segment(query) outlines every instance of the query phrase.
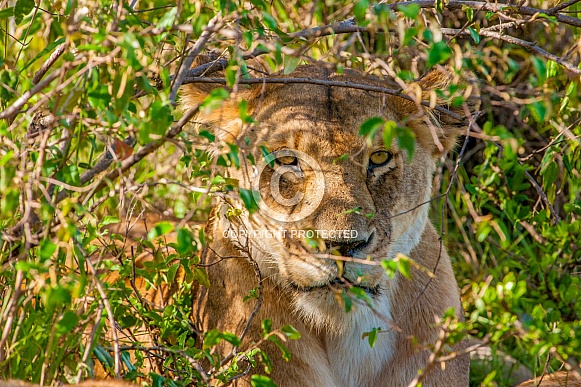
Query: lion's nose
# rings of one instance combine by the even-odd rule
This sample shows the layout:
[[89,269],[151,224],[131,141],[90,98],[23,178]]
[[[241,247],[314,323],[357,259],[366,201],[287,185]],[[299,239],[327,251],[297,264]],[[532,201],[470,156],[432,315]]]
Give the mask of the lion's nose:
[[370,243],[372,239],[373,234],[368,237],[369,238],[356,240],[324,241],[328,249],[338,251],[342,256],[349,257],[353,257],[357,253],[365,249]]

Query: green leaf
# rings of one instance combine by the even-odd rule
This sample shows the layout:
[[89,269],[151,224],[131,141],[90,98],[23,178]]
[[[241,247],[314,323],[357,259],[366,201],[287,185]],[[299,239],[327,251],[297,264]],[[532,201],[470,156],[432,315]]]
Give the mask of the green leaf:
[[253,213],[259,208],[257,202],[256,204],[255,198],[259,198],[260,197],[258,192],[251,190],[249,190],[239,187],[239,195],[245,206],[251,214]]
[[223,101],[229,97],[229,92],[223,88],[220,87],[212,90],[202,103],[200,107],[201,109],[210,110],[214,110],[222,106]]
[[8,18],[13,16],[14,14],[14,7],[10,7],[0,10],[0,20]]
[[269,337],[268,335],[268,340],[272,342],[281,350],[283,359],[284,359],[288,362],[291,358],[291,356],[290,352],[286,347],[280,340],[278,336],[274,335],[270,335]]
[[61,335],[69,332],[73,330],[77,324],[79,319],[75,313],[71,311],[66,311],[56,325],[56,332]]
[[556,62],[552,60],[548,60],[547,63],[547,78],[556,76],[559,68],[559,66]]
[[398,269],[398,267],[397,263],[393,260],[382,260],[381,264],[383,268],[386,273],[390,278],[394,278],[397,273]]
[[271,332],[272,330],[272,322],[270,319],[266,319],[262,321],[261,325],[263,332],[263,336],[265,336]]
[[4,167],[8,162],[12,160],[14,154],[14,150],[9,150],[4,156],[0,158],[0,167]]
[[210,283],[209,278],[206,271],[203,267],[195,267],[194,271],[193,272],[193,279],[198,282],[203,286],[207,288],[209,288],[211,284]]
[[300,339],[301,335],[299,331],[298,331],[291,325],[286,325],[282,327],[282,331],[289,339],[294,340]]
[[360,125],[359,135],[364,136],[370,143],[373,138],[377,132],[378,128],[386,121],[380,117],[373,117],[368,119]]
[[243,298],[243,302],[247,302],[249,300],[253,299],[257,299],[259,295],[258,287],[257,287],[250,290],[248,295]]
[[180,228],[177,233],[177,244],[176,249],[180,254],[184,254],[193,249],[193,244],[194,239],[190,231],[184,228]]
[[174,7],[164,14],[157,24],[157,28],[163,30],[171,28],[173,25],[178,9],[177,7]]
[[287,75],[293,72],[296,68],[300,62],[300,58],[298,57],[293,56],[289,55],[284,55],[284,74]]
[[465,13],[468,21],[471,22],[473,21],[474,17],[474,11],[471,7],[463,5],[462,8],[462,9]]
[[120,220],[115,216],[104,216],[102,220],[99,222],[99,226],[102,227],[111,224],[115,224],[120,223]]
[[407,17],[411,19],[416,19],[417,15],[418,15],[421,8],[418,4],[408,4],[410,5],[398,4],[397,9],[401,12]]
[[385,122],[382,135],[383,135],[383,138],[384,144],[387,149],[391,148],[394,139],[397,133],[397,125],[394,121],[390,120]]
[[207,332],[204,337],[203,345],[204,349],[208,349],[218,344],[223,340],[227,341],[235,346],[239,346],[241,342],[239,338],[235,335],[231,333],[227,332],[222,332],[218,330],[214,329]]
[[23,17],[27,15],[34,9],[35,5],[35,4],[34,0],[17,0],[16,4],[14,8],[14,15],[17,26],[22,21]]
[[531,56],[531,61],[536,74],[537,75],[539,84],[543,84],[545,82],[547,73],[547,68],[544,60],[536,56]]
[[358,300],[365,301],[368,305],[372,306],[373,304],[372,300],[369,295],[365,292],[365,290],[359,287],[353,286],[349,288],[349,292],[355,296],[355,298],[360,299]]
[[452,51],[444,41],[441,41],[434,43],[430,46],[428,54],[427,66],[428,68],[432,67],[437,64],[439,64],[449,59],[452,55]]
[[279,386],[275,383],[268,377],[264,375],[258,375],[256,374],[251,376],[251,383],[252,387],[277,387]]
[[124,364],[125,364],[129,371],[130,372],[136,371],[137,369],[134,365],[131,360],[131,354],[127,351],[122,351],[120,354],[122,360]]
[[367,10],[369,5],[369,1],[367,0],[358,0],[353,9],[353,13],[355,17],[355,19],[358,23],[364,20],[366,15]]
[[[413,39],[414,38],[418,35],[419,31],[419,29],[414,27],[410,27],[405,30],[404,38],[403,40],[403,44],[404,46],[408,46]],[[413,78],[414,77],[406,76],[405,74],[403,78],[400,74],[397,75],[402,79],[407,80],[412,80]],[[407,70],[402,70],[400,73],[401,73]]]
[[556,180],[558,176],[559,171],[559,167],[555,161],[550,161],[542,172],[543,178],[543,186],[547,189],[553,185]]
[[397,130],[398,146],[399,144],[400,149],[406,150],[408,155],[408,163],[413,157],[415,146],[415,134],[411,129],[407,128],[398,127]]
[[469,32],[471,37],[477,45],[480,41],[480,36],[478,32],[472,27],[468,27]]
[[276,19],[270,14],[268,12],[264,11],[262,11],[263,19],[265,26],[270,29],[276,29],[277,25]]
[[45,239],[46,240],[43,240],[40,246],[40,256],[43,261],[52,257],[55,252],[57,248],[57,245],[49,240]]
[[436,12],[442,13],[444,8],[443,0],[436,0],[435,3],[435,9],[438,11]]
[[411,279],[411,275],[409,258],[400,255],[397,260],[398,269],[403,276],[409,279]]
[[107,369],[112,368],[114,364],[114,360],[112,356],[102,347],[98,345],[97,344],[93,350],[94,354],[102,365]]
[[172,223],[165,221],[156,224],[148,233],[148,239],[151,240],[163,235],[164,235],[174,230],[174,226]]
[[368,342],[370,347],[373,348],[377,340],[378,334],[381,329],[382,328],[374,328],[369,332],[367,332],[363,333],[362,338],[363,339],[368,338]]
[[353,304],[351,297],[346,291],[343,291],[341,294],[344,304],[345,308],[345,312],[348,313],[351,311]]
[[169,283],[173,283],[175,281],[176,275],[179,269],[180,265],[178,264],[174,264],[170,266],[167,273],[167,278]]
[[528,104],[529,110],[533,118],[536,122],[544,122],[547,117],[547,109],[545,103],[542,101],[536,101],[529,105]]

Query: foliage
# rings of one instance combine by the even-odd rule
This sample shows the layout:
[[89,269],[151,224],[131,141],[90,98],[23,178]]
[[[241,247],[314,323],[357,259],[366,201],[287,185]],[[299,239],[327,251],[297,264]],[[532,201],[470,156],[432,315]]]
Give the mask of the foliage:
[[[565,366],[578,369],[581,356],[580,290],[581,250],[581,142],[578,47],[581,6],[573,1],[564,9],[535,0],[528,7],[487,3],[470,7],[453,0],[422,8],[415,1],[400,5],[367,1],[216,1],[167,3],[162,1],[114,2],[107,0],[57,2],[22,0],[0,1],[0,296],[0,376],[49,384],[58,381],[74,382],[101,373],[123,373],[128,380],[142,378],[154,385],[204,384],[210,379],[226,383],[252,366],[273,367],[259,346],[229,359],[218,359],[211,348],[223,341],[237,345],[240,339],[229,332],[207,332],[203,340],[190,322],[192,310],[191,287],[208,282],[204,268],[199,266],[199,253],[207,243],[202,227],[209,214],[211,196],[239,194],[251,207],[250,195],[222,174],[222,166],[239,165],[236,144],[221,145],[211,132],[189,130],[175,104],[178,84],[223,70],[224,85],[212,92],[202,108],[215,108],[252,73],[283,71],[288,75],[301,63],[322,62],[340,71],[351,67],[395,79],[399,88],[441,63],[476,74],[481,82],[483,113],[471,126],[470,135],[452,159],[443,163],[435,179],[432,215],[448,245],[462,290],[466,323],[454,323],[446,319],[450,342],[468,335],[490,345],[496,355],[472,375],[474,385],[512,385],[503,366],[501,350],[536,375]],[[394,122],[375,119],[360,127],[363,137],[379,133],[414,153],[413,136]],[[284,341],[301,336],[291,326],[273,330],[268,321],[263,322],[264,340],[274,342],[288,359]],[[196,67],[184,78],[197,54],[218,61],[214,68]],[[383,265],[391,275],[396,269],[409,274],[409,262],[404,258]],[[366,297],[353,292],[343,298],[346,308]],[[269,377],[254,375],[252,385],[272,386]],[[114,345],[112,325],[118,325],[120,349]],[[463,86],[453,85],[441,95],[454,95]],[[374,330],[366,336],[372,346],[381,330]],[[240,104],[241,118],[250,123],[244,103]],[[151,339],[144,341],[130,332],[146,332]],[[150,299],[155,289],[170,296]],[[464,99],[456,97],[450,106],[461,106]]]

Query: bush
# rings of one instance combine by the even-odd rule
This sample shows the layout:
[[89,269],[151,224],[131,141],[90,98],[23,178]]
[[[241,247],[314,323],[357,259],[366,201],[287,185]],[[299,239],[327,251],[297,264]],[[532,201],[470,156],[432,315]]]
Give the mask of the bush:
[[[395,4],[372,3],[366,0],[333,2],[279,1],[165,3],[160,1],[120,2],[105,1],[61,2],[9,0],[0,9],[0,226],[0,327],[0,375],[39,383],[76,382],[100,373],[123,374],[127,380],[145,379],[149,384],[185,385],[213,377],[225,382],[246,370],[233,359],[218,371],[202,370],[197,360],[211,357],[211,347],[221,340],[236,342],[237,337],[212,331],[205,346],[194,347],[201,334],[191,326],[191,285],[207,281],[204,268],[199,265],[199,253],[206,243],[202,225],[209,216],[211,197],[229,191],[233,185],[218,168],[236,160],[236,145],[220,150],[212,132],[189,130],[187,123],[195,113],[177,110],[179,85],[190,82],[221,82],[204,104],[215,107],[247,78],[278,71],[289,74],[301,63],[323,63],[340,72],[349,67],[396,79],[395,88],[442,64],[478,76],[484,108],[451,159],[442,162],[435,180],[432,216],[448,246],[461,287],[466,319],[456,330],[492,347],[492,356],[472,372],[473,385],[510,385],[514,382],[504,366],[506,353],[535,375],[564,368],[578,371],[581,354],[580,294],[581,276],[581,131],[578,47],[581,5],[573,1],[550,7],[546,2],[532,0],[528,6],[457,1],[411,2]],[[147,341],[135,336],[135,332],[147,332]],[[255,386],[270,383],[256,379]]]

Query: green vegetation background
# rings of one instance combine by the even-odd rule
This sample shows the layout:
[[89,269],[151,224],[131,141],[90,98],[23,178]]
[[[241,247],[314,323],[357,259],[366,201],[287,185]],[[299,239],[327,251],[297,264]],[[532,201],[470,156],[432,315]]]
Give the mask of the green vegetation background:
[[[102,368],[112,374],[119,370],[129,381],[141,377],[152,385],[201,383],[202,377],[192,361],[204,358],[220,363],[210,355],[212,346],[222,339],[236,343],[237,337],[214,331],[201,349],[195,349],[196,334],[188,320],[193,303],[188,291],[194,281],[207,282],[204,269],[196,265],[205,240],[202,227],[209,214],[212,196],[233,189],[219,167],[237,163],[237,147],[217,144],[212,133],[187,126],[168,140],[164,136],[183,114],[172,100],[172,78],[183,64],[184,53],[200,40],[211,19],[220,24],[203,45],[203,53],[228,60],[225,75],[229,88],[249,70],[244,55],[260,49],[262,66],[271,72],[282,70],[289,73],[300,63],[318,62],[394,76],[408,83],[439,63],[474,72],[481,82],[482,112],[463,148],[441,162],[435,179],[432,217],[448,247],[461,289],[466,320],[456,331],[490,347],[492,355],[472,367],[472,385],[512,385],[506,354],[532,375],[568,368],[578,369],[581,356],[581,133],[579,77],[579,5],[574,1],[554,13],[556,3],[533,0],[527,5],[547,12],[528,14],[516,7],[457,6],[439,1],[422,9],[413,2],[399,7],[367,1],[203,1],[170,3],[163,1],[65,1],[1,0],[0,5],[0,111],[6,114],[0,125],[0,376],[49,384],[59,381],[70,383],[91,377]],[[170,305],[161,306],[135,292],[137,276],[150,288],[182,281]],[[307,29],[345,20],[353,16],[361,31],[318,36]],[[106,325],[115,320],[124,344],[118,362]],[[212,376],[225,382],[243,371],[234,358]],[[116,172],[142,149],[160,145],[118,178]],[[60,48],[62,53],[39,81],[32,78]],[[130,222],[144,229],[130,246],[125,241]],[[129,332],[147,331],[155,340],[145,343]],[[214,92],[206,105],[217,105],[228,93]],[[146,374],[141,370],[153,359],[162,365]],[[491,36],[489,32],[522,39],[511,43]],[[154,258],[140,266],[134,262],[144,254]],[[109,157],[109,166],[101,172],[95,167]],[[255,378],[254,385],[270,385],[267,379]],[[298,336],[288,327],[286,337]]]

